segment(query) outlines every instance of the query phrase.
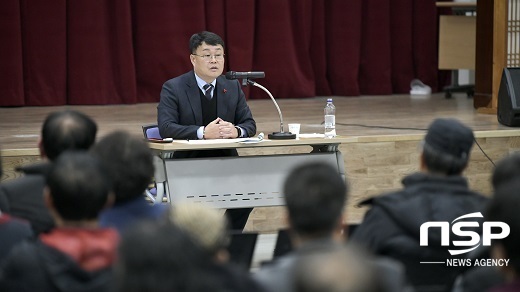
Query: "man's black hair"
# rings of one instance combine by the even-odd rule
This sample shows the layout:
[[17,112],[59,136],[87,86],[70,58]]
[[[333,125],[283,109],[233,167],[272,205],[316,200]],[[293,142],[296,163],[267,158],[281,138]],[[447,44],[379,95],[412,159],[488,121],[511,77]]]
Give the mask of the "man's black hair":
[[123,234],[118,251],[118,261],[115,266],[114,277],[115,287],[114,291],[134,292],[141,291],[186,291],[190,292],[207,291],[229,291],[222,288],[222,279],[212,271],[213,264],[210,256],[185,233],[173,224],[166,222],[160,222],[142,221]]
[[221,37],[214,33],[206,31],[203,31],[192,35],[189,42],[189,46],[190,52],[191,54],[195,54],[198,47],[199,47],[204,43],[213,46],[221,45],[224,50],[225,47],[224,42]]
[[329,234],[334,230],[340,218],[346,201],[347,193],[347,187],[344,180],[335,168],[329,165],[315,162],[303,165],[298,167],[291,171],[284,184],[284,191],[286,206],[288,210],[290,223],[294,231],[301,235],[320,236],[324,236]]
[[106,204],[110,190],[110,186],[103,168],[99,162],[91,155],[87,152],[75,151],[67,151],[58,157],[52,165],[47,177],[47,183],[54,206],[57,212],[64,220],[73,221],[89,220],[96,219]]
[[152,152],[144,140],[130,135],[129,133],[121,131],[116,131],[104,137],[92,148],[92,152],[104,166],[108,174],[116,200],[116,204],[130,200],[143,195],[145,190],[152,180],[154,172],[153,156]]

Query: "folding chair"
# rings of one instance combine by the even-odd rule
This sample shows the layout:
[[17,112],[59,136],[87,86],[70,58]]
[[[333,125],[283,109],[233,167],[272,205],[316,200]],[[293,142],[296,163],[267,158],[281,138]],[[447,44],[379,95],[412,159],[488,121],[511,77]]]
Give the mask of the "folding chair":
[[143,134],[145,139],[151,139],[149,138],[156,139],[162,139],[161,134],[160,136],[158,125],[156,124],[150,124],[148,125],[144,125],[142,126]]
[[[157,203],[161,203],[162,201],[164,190],[164,184],[160,183],[162,184],[157,184],[156,187],[149,190],[147,189],[145,190],[145,194],[154,204]],[[158,125],[156,124],[147,124],[149,125],[144,125],[142,126],[143,134],[145,139],[162,139],[161,134],[160,136]],[[160,193],[160,197],[156,196]]]
[[259,233],[255,233],[249,232],[245,233],[233,231],[230,231],[230,243],[228,249],[230,256],[230,262],[235,264],[239,267],[245,269],[243,270],[249,271],[252,261],[257,239]]

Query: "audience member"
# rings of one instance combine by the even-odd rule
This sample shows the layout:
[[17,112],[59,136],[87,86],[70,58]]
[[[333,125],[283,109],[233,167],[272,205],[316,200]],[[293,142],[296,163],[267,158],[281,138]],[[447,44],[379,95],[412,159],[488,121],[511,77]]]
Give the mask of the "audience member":
[[[347,187],[344,180],[333,167],[320,163],[310,163],[295,168],[288,176],[284,184],[284,191],[286,207],[288,212],[288,221],[292,244],[295,249],[287,254],[276,259],[271,263],[263,265],[260,270],[254,273],[254,277],[270,291],[296,291],[291,276],[299,258],[312,254],[319,254],[344,246],[342,215],[347,195]],[[403,291],[405,287],[403,275],[397,271],[393,279],[394,283],[384,283],[389,287],[398,287],[397,290],[388,289],[384,291]],[[382,274],[394,272],[394,270],[384,270]],[[379,282],[382,277],[371,281]]]
[[518,193],[520,189],[520,180],[512,180],[508,182],[500,185],[497,189],[488,207],[486,215],[486,221],[494,221],[503,222],[509,225],[510,231],[509,235],[502,239],[496,239],[492,241],[492,256],[496,259],[509,259],[508,265],[499,267],[500,271],[503,275],[506,282],[491,289],[492,292],[499,292],[520,291],[520,251],[518,247],[520,246],[520,211],[520,197]]
[[505,283],[504,277],[497,267],[489,266],[481,266],[477,267],[473,267],[467,271],[462,274],[458,276],[453,287],[452,292],[476,292],[489,291],[493,287]]
[[224,263],[229,260],[229,254],[227,248],[230,241],[226,217],[218,211],[202,204],[188,203],[177,203],[172,209],[170,213],[171,222],[183,230],[218,262]]
[[145,190],[152,180],[154,169],[152,152],[146,143],[141,139],[131,136],[128,132],[116,131],[102,138],[92,149],[93,154],[99,159],[107,171],[115,197],[115,204],[110,208],[103,211],[100,217],[100,225],[104,227],[115,227],[120,233],[126,228],[139,220],[148,219],[159,219],[168,210],[168,206],[162,204],[152,205],[145,199],[144,194]]
[[[463,267],[446,267],[445,265],[421,264],[420,261],[446,261],[450,256],[448,248],[440,245],[441,232],[438,227],[429,232],[429,246],[420,246],[419,241],[420,226],[429,221],[444,221],[451,222],[460,216],[484,210],[487,199],[482,195],[470,190],[467,181],[462,174],[468,163],[474,140],[473,131],[455,119],[437,119],[432,122],[424,139],[420,162],[421,172],[410,175],[403,179],[404,189],[368,200],[364,203],[372,206],[361,223],[354,232],[351,239],[377,254],[391,257],[404,263],[408,277],[417,291],[449,291],[456,276],[462,271]],[[451,236],[450,240],[457,240],[458,236]]]
[[[2,213],[2,205],[0,202],[0,262],[3,260],[13,247],[23,241],[23,240],[31,238],[33,233],[28,222],[27,222],[13,218],[7,214]],[[1,178],[3,173],[1,155],[0,158],[0,176]]]
[[101,213],[100,220],[101,227],[115,227],[120,233],[127,227],[142,219],[157,219],[163,215],[166,211],[168,206],[162,204],[152,205],[146,201],[144,194],[145,190],[152,180],[154,169],[152,152],[144,140],[131,136],[128,132],[116,131],[102,138],[92,149],[93,155],[96,156],[106,169],[111,182],[113,191],[115,195],[115,204]]
[[375,281],[377,271],[371,266],[367,260],[368,255],[364,251],[355,249],[351,247],[338,246],[338,247],[318,253],[305,254],[295,262],[295,269],[292,275],[296,292],[357,292],[361,291],[366,292],[370,292],[383,291],[379,282]]
[[20,178],[6,182],[0,185],[0,202],[3,198],[8,203],[3,207],[3,211],[11,215],[28,220],[30,222],[35,234],[48,231],[54,227],[54,222],[43,201],[43,190],[45,183],[45,175],[52,163],[60,154],[66,150],[87,150],[94,143],[97,130],[97,125],[91,118],[82,113],[71,110],[67,110],[50,113],[46,118],[42,127],[40,140],[38,145],[42,162],[20,167],[16,170],[23,172],[25,175]]
[[[194,70],[165,82],[160,93],[160,101],[157,108],[157,116],[160,133],[163,138],[170,137],[174,139],[192,140],[203,139],[227,139],[253,136],[256,132],[256,125],[240,84],[237,80],[227,80],[222,74],[225,67],[225,44],[221,37],[214,33],[205,31],[192,35],[189,42],[189,57]],[[237,149],[222,149],[187,151],[177,151],[172,155],[176,158],[238,156]],[[226,215],[230,218],[230,228],[242,231],[246,224],[252,208],[227,209]]]
[[44,199],[55,220],[57,226],[48,233],[40,234],[38,240],[34,242],[26,242],[14,247],[0,268],[0,291],[105,291],[109,288],[111,277],[111,267],[115,258],[118,236],[116,230],[98,228],[97,220],[99,213],[111,200],[110,187],[103,169],[98,161],[86,152],[67,152],[59,156],[49,170],[47,178],[47,186],[44,192]]
[[4,213],[0,209],[0,262],[6,257],[13,247],[17,245],[21,242],[27,239],[32,239],[33,233],[29,223],[20,219],[14,218],[9,215]]
[[148,221],[144,221],[137,224],[132,228],[127,230],[123,235],[119,249],[118,258],[115,270],[115,291],[125,292],[152,291],[174,291],[197,292],[213,291],[217,292],[238,291],[262,291],[250,281],[247,273],[241,278],[230,278],[222,265],[217,264],[208,252],[203,249],[193,238],[175,225],[168,222],[159,223]]
[[494,190],[498,189],[499,186],[504,184],[510,181],[518,179],[520,176],[520,152],[516,152],[500,160],[495,167],[492,176],[492,185]]
[[[491,287],[496,286],[505,282],[505,278],[504,276],[497,267],[489,266],[481,266],[477,267],[473,267],[459,276],[456,281],[452,292],[471,292],[488,291]],[[515,153],[504,158],[497,163],[492,175],[492,184],[494,191],[498,190],[501,186],[506,185],[513,181],[517,181],[520,177],[520,153]],[[487,259],[491,257],[490,253],[487,247],[480,246],[477,248],[479,255],[484,253]]]
[[258,283],[252,279],[250,273],[241,269],[230,261],[230,256],[227,248],[230,242],[227,218],[218,211],[202,204],[190,203],[179,203],[174,206],[170,213],[170,221],[177,226],[187,234],[215,263],[215,273],[228,281],[235,283],[241,283],[240,286],[249,286],[251,291],[256,291],[261,290]]

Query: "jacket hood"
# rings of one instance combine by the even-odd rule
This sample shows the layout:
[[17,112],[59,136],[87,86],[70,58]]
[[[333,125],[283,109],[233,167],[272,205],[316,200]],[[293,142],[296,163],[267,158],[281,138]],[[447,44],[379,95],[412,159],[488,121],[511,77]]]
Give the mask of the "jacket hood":
[[47,245],[56,249],[70,257],[74,261],[84,270],[91,271],[102,269],[111,266],[115,260],[118,241],[118,235],[115,229],[98,229],[70,228],[56,228],[50,232],[40,235],[40,240]]
[[40,250],[37,255],[42,263],[47,278],[52,287],[58,288],[55,291],[105,291],[110,284],[112,272],[111,268],[109,267],[94,271],[86,271],[76,264],[71,258],[59,251],[41,242],[37,245]]
[[91,229],[69,228],[57,228],[49,233],[40,235],[39,248],[45,251],[38,253],[43,263],[48,278],[59,291],[102,291],[109,285],[112,273],[112,266],[115,259],[116,250],[118,242],[118,236],[116,231],[112,229]]

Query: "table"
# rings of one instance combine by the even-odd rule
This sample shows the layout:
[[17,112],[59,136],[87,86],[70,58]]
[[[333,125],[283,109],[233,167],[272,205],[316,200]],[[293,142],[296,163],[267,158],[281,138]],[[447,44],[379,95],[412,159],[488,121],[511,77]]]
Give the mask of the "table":
[[[206,203],[215,208],[236,208],[270,206],[278,206],[284,204],[282,189],[286,177],[291,169],[300,164],[319,161],[329,164],[339,171],[337,172],[345,177],[343,156],[338,148],[344,139],[339,137],[331,139],[317,138],[302,138],[294,140],[263,140],[259,142],[250,139],[204,140],[187,141],[177,140],[171,143],[149,143],[150,148],[154,151],[155,178],[158,193],[157,200],[161,202],[164,194],[170,204],[186,201],[197,203]],[[291,147],[304,145],[310,146],[310,153],[296,154],[255,155],[249,156],[204,158],[178,159],[171,159],[171,154],[175,151],[234,148]]]

